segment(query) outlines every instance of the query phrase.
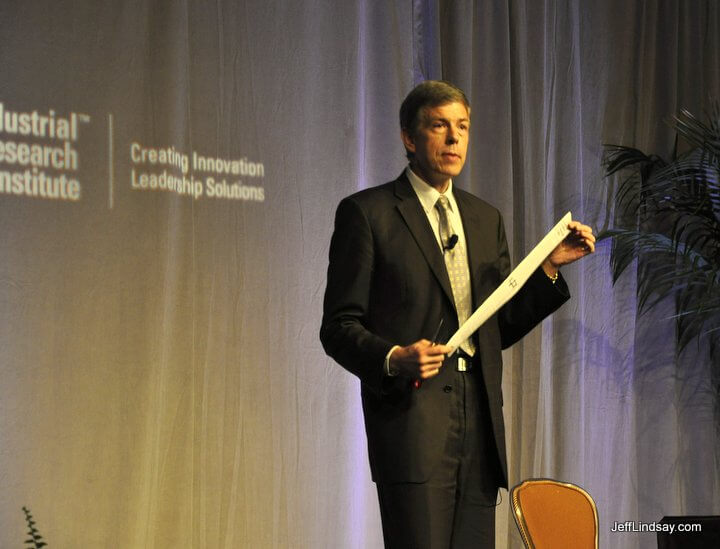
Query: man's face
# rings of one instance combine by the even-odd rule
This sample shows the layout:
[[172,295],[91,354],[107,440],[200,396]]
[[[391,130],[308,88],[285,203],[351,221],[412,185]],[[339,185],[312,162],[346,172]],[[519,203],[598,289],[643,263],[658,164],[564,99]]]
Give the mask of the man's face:
[[459,102],[454,102],[436,107],[426,107],[421,112],[417,128],[412,135],[403,129],[402,136],[406,149],[415,154],[410,164],[414,171],[428,183],[442,193],[447,187],[449,179],[459,174],[464,166],[469,138],[470,115],[465,105]]

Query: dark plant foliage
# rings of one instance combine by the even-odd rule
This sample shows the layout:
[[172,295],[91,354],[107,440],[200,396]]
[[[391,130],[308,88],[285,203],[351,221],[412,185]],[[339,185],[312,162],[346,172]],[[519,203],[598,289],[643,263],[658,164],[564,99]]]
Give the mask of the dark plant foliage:
[[676,151],[669,163],[657,156],[649,156],[634,148],[606,144],[603,164],[606,176],[618,175],[618,184],[611,197],[615,213],[614,227],[601,233],[599,239],[612,238],[611,267],[614,283],[633,262],[637,261],[639,314],[644,314],[661,301],[674,298],[676,308],[674,317],[677,326],[678,348],[680,352],[692,341],[709,346],[716,391],[720,379],[720,105],[716,102],[705,123],[684,110],[670,121],[677,134],[676,144],[688,144],[682,154]]
[[35,525],[36,524],[30,511],[27,507],[23,506],[22,509],[25,515],[25,519],[29,529],[28,534],[29,538],[24,541],[25,547],[37,549],[47,546]]

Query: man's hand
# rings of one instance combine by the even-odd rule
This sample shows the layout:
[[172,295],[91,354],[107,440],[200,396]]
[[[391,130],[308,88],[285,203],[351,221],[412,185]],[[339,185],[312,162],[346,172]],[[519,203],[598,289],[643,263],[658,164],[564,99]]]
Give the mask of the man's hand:
[[550,277],[556,277],[559,267],[573,262],[595,251],[595,237],[590,227],[577,221],[573,221],[568,224],[568,228],[571,232],[551,253],[542,265],[544,271]]
[[438,374],[446,354],[450,353],[454,349],[446,345],[439,344],[435,344],[425,339],[422,339],[408,346],[396,348],[391,355],[389,361],[390,368],[397,371],[399,375],[410,378],[423,380],[433,377]]

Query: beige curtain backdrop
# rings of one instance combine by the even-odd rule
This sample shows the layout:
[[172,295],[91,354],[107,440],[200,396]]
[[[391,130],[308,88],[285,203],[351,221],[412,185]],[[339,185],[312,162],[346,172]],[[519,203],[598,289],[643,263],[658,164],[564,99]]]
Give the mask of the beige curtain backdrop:
[[[493,202],[503,213],[516,263],[566,210],[599,229],[608,220],[601,166],[602,143],[621,143],[668,156],[674,137],[662,120],[684,107],[698,113],[720,94],[720,13],[714,0],[649,2],[535,1],[184,1],[21,2],[0,3],[0,250],[0,547],[20,547],[28,534],[21,506],[29,507],[49,547],[373,548],[382,546],[376,495],[369,476],[357,381],[324,355],[317,338],[334,207],[345,194],[395,178],[405,164],[397,123],[398,104],[414,84],[425,78],[446,78],[465,88],[472,103],[472,138],[469,162],[457,184]],[[612,533],[613,522],[657,520],[671,514],[720,514],[720,470],[717,420],[702,346],[677,356],[667,310],[637,318],[633,274],[611,286],[606,244],[595,256],[565,270],[574,299],[505,355],[505,410],[508,424],[511,484],[528,477],[553,477],[580,484],[594,496],[599,508],[603,547],[655,547],[655,535]],[[43,197],[24,182],[25,173],[75,179],[81,190],[78,199]],[[10,153],[26,147],[66,150],[75,150],[77,164],[59,167]],[[521,547],[503,491],[497,547]],[[41,134],[39,117],[70,122],[75,115],[76,140]],[[191,182],[182,192],[151,187],[162,176]],[[193,153],[218,162],[212,169],[193,163]],[[12,125],[25,116],[24,130]]]

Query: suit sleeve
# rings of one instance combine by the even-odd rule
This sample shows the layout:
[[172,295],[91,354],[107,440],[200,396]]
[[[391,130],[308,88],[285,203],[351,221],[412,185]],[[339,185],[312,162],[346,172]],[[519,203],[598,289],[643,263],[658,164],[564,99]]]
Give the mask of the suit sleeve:
[[327,354],[356,376],[369,388],[377,393],[381,393],[384,361],[393,344],[371,332],[368,314],[374,262],[374,248],[372,227],[365,213],[351,197],[343,200],[337,208],[334,231],[330,245],[327,283],[324,300],[320,339]]
[[[505,349],[518,341],[534,328],[541,321],[555,311],[570,298],[569,289],[561,274],[554,284],[544,272],[540,266],[531,276],[521,289],[499,312],[498,318],[501,338],[501,347]],[[504,224],[501,218],[499,227],[500,259],[500,265],[501,281],[505,279],[511,273],[508,247],[504,229]]]

